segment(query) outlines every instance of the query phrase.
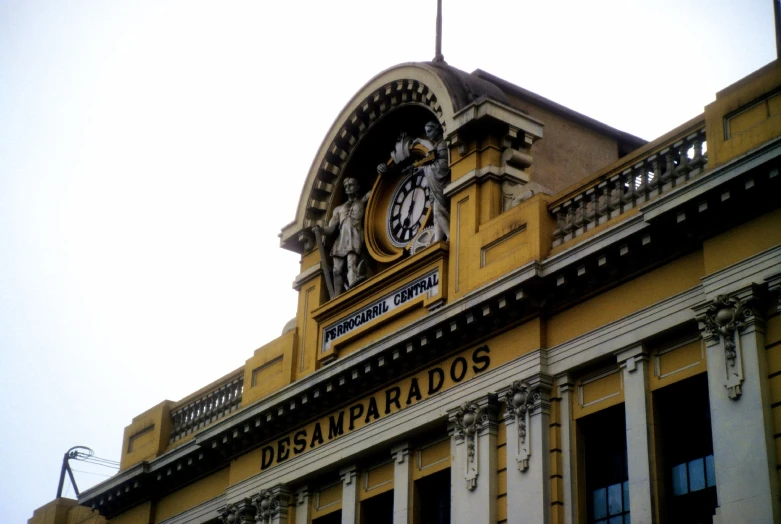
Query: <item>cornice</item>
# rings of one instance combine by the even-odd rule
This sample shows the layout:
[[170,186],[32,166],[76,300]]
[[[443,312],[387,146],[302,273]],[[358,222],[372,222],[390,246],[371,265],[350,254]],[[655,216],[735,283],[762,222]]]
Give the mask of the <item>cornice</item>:
[[[438,361],[459,350],[475,344],[537,316],[565,308],[674,258],[698,245],[696,240],[733,225],[737,218],[718,212],[725,186],[739,189],[746,185],[741,175],[751,178],[759,192],[746,194],[733,189],[728,205],[737,205],[754,213],[766,212],[769,206],[780,205],[772,197],[781,177],[767,177],[770,163],[781,153],[781,140],[755,152],[757,158],[748,156],[711,172],[643,206],[640,213],[541,262],[534,260],[489,284],[447,304],[394,333],[336,361],[201,431],[191,440],[147,463],[139,464],[80,494],[79,503],[97,508],[108,518],[152,497],[161,496],[228,465],[231,459],[252,450],[279,434],[381,386]],[[547,351],[549,374],[558,375],[608,350],[621,348],[676,325],[695,319],[691,308],[703,300],[703,287],[710,284],[705,276],[703,284]],[[766,277],[778,254],[768,252],[749,260],[768,267],[761,273]],[[675,222],[682,209],[699,215],[701,220],[687,220],[683,228]],[[732,274],[738,279],[748,277],[733,268],[724,270],[722,277]],[[700,211],[703,199],[713,203],[707,214]],[[750,200],[759,194],[764,200]]]

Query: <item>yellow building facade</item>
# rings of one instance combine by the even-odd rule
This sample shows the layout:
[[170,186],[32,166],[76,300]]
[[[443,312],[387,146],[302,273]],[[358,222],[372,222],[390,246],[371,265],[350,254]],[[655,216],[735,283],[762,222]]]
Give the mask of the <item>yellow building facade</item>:
[[776,61],[721,91],[700,116],[647,143],[484,72],[465,73],[442,62],[402,64],[380,73],[356,93],[338,116],[315,155],[291,223],[281,229],[281,246],[301,254],[300,272],[293,285],[299,296],[296,315],[280,336],[254,352],[241,367],[177,402],[165,401],[136,416],[124,431],[120,473],[71,500],[59,499],[35,511],[30,524],[129,523],[237,523],[344,524],[778,522],[781,439],[781,64]]

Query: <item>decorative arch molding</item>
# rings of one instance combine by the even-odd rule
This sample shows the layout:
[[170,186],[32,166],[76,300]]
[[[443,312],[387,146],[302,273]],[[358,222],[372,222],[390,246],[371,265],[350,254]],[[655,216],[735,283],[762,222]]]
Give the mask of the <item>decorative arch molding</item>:
[[310,230],[314,225],[323,224],[330,206],[334,191],[352,154],[372,127],[390,112],[402,106],[415,105],[425,107],[438,118],[446,135],[449,129],[455,128],[453,120],[454,113],[479,96],[488,94],[494,97],[504,98],[503,93],[494,85],[444,64],[420,63],[409,63],[393,67],[381,73],[368,82],[350,101],[340,113],[322,143],[311,165],[300,197],[295,220],[283,228],[280,234],[281,247],[297,252],[302,253],[312,248]]

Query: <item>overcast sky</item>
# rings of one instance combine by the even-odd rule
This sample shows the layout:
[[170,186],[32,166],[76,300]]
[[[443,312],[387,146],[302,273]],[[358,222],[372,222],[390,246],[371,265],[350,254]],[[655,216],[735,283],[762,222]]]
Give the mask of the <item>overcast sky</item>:
[[[123,429],[134,416],[165,399],[176,400],[241,366],[254,350],[277,336],[295,312],[296,296],[290,285],[298,270],[298,257],[279,248],[277,234],[293,217],[309,165],[337,113],[370,78],[394,64],[433,58],[435,0],[254,2],[62,1],[0,0],[0,419],[0,522],[23,522],[55,495],[62,454],[74,444],[91,446],[99,456],[119,461]],[[445,0],[443,52],[449,64],[468,71],[480,68],[622,130],[650,140],[700,113],[716,92],[775,58],[772,0],[563,2],[481,0],[477,2]],[[102,479],[93,472],[75,474],[82,489]]]

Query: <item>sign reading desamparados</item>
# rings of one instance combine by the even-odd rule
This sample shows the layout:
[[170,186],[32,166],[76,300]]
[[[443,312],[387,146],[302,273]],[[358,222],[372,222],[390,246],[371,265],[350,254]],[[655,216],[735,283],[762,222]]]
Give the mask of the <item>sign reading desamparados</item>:
[[370,304],[327,326],[323,329],[322,346],[321,351],[324,352],[329,350],[335,341],[358,329],[363,325],[378,318],[380,318],[425,293],[430,297],[435,296],[439,291],[439,273],[438,269],[422,276]]

